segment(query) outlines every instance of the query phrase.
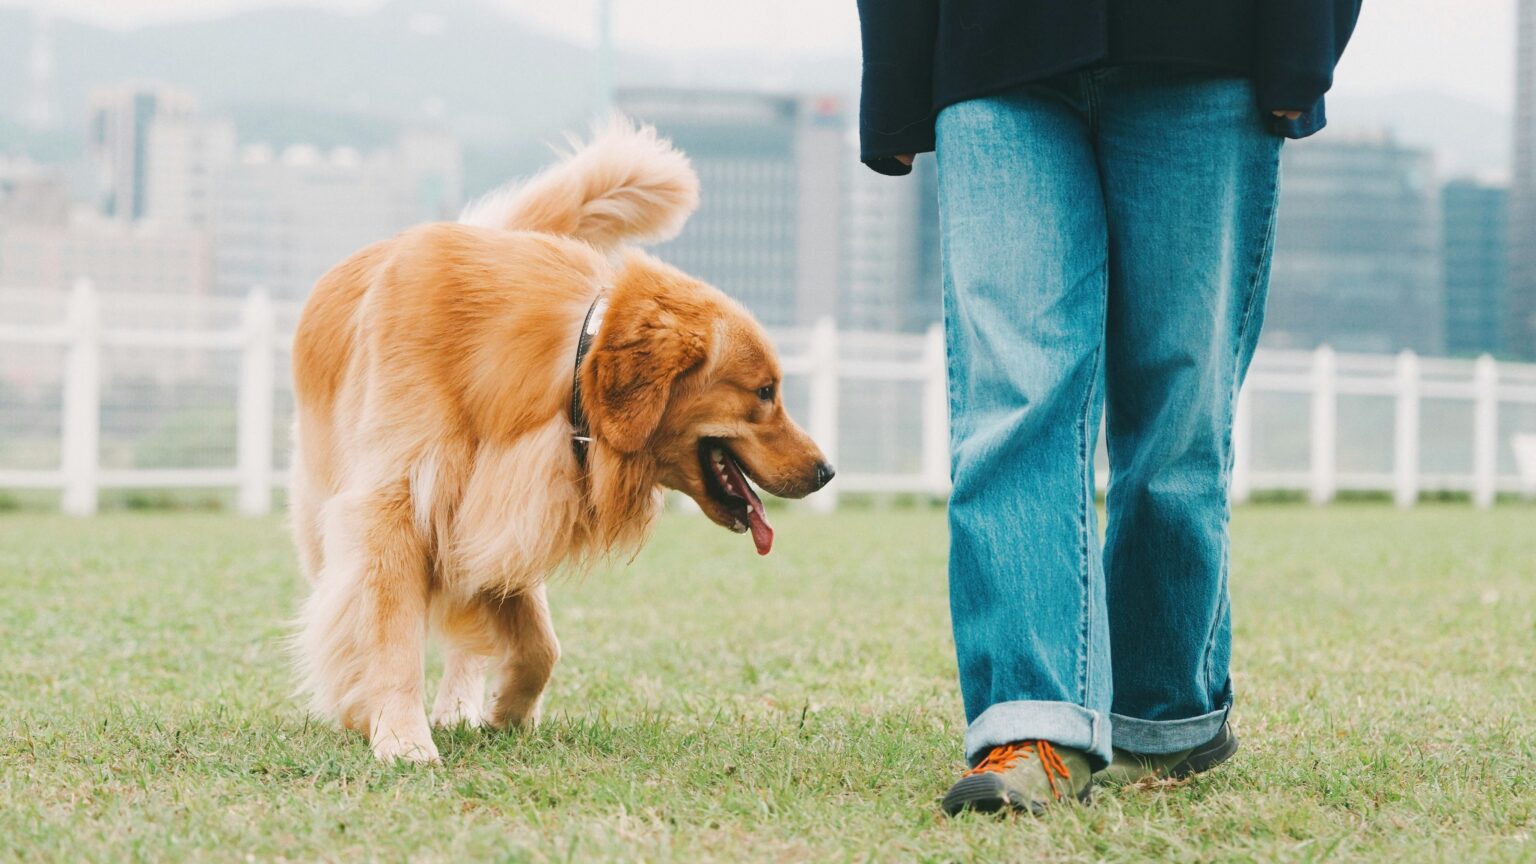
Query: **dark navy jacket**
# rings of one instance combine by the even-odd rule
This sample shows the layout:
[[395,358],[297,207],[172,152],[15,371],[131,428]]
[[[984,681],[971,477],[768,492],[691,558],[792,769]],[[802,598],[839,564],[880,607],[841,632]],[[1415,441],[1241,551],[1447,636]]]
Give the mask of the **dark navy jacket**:
[[904,174],[909,170],[891,157],[934,149],[934,116],[948,105],[1054,75],[1100,64],[1168,63],[1253,79],[1264,115],[1273,110],[1304,111],[1298,121],[1270,118],[1273,132],[1297,139],[1314,133],[1326,123],[1323,98],[1359,14],[1361,0],[858,0],[863,41],[863,80],[861,102],[861,159],[881,173]]

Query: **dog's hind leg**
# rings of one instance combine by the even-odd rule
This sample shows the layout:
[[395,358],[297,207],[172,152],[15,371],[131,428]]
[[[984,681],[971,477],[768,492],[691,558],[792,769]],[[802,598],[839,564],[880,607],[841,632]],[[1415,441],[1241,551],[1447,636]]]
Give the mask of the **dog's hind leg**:
[[485,724],[485,679],[490,657],[457,646],[449,646],[446,651],[444,675],[438,691],[431,716],[432,725],[440,729],[460,725],[477,728]]
[[429,586],[427,549],[414,523],[409,493],[404,482],[366,493],[344,493],[328,502],[324,516],[325,565],[303,610],[300,640],[306,668],[305,683],[320,711],[338,716],[344,725],[365,732],[379,760],[438,761],[438,752],[432,740],[424,706],[423,657]]
[[431,716],[432,726],[442,728],[463,725],[474,728],[485,723],[485,679],[491,655],[496,649],[496,628],[488,613],[490,608],[478,599],[467,603],[449,602],[442,598],[434,598],[433,617],[444,642],[445,664],[444,674],[438,689]]
[[542,584],[499,602],[495,608],[501,646],[500,665],[497,675],[498,681],[491,708],[491,724],[499,728],[535,726],[539,720],[543,693],[560,655],[560,646],[551,622],[545,589]]

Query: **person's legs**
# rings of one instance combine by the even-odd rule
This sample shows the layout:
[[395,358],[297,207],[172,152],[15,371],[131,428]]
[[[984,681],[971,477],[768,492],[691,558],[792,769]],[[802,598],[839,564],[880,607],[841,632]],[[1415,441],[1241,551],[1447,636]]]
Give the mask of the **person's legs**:
[[1106,294],[1106,227],[1082,74],[950,106],[939,115],[937,140],[954,483],[949,505],[951,606],[961,685],[968,724],[964,753],[973,765],[1001,745],[1034,739],[1084,752],[1096,769],[1110,757],[1108,638],[1091,464],[1102,398],[1098,391]]
[[1231,429],[1237,392],[1252,356],[1263,316],[1274,224],[1280,139],[1266,132],[1250,82],[1129,67],[1098,75],[1095,93],[1100,119],[1096,141],[1109,229],[1109,291],[1105,361],[1108,441],[1111,470],[1105,550],[1108,612],[1113,660],[1113,738],[1114,748],[1149,754],[1183,752],[1217,738],[1233,696],[1228,671],[1231,638],[1227,583]]

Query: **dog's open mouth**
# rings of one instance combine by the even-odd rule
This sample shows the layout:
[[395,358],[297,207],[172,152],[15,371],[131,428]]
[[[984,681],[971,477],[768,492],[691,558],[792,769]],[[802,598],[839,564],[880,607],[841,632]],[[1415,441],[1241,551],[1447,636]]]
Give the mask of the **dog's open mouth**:
[[772,547],[773,531],[759,497],[747,479],[737,458],[723,442],[717,439],[704,439],[700,441],[699,452],[707,490],[710,497],[735,519],[734,530],[741,532],[750,531],[758,554],[767,555]]

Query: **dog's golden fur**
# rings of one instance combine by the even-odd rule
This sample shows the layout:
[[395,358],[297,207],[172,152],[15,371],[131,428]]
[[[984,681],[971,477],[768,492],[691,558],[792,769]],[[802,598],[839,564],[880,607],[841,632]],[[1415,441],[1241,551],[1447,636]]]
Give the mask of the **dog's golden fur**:
[[[663,486],[685,491],[713,521],[742,531],[741,512],[711,490],[700,448],[723,441],[750,477],[777,494],[797,497],[820,487],[831,474],[816,446],[786,415],[775,390],[781,375],[769,340],[742,307],[710,287],[624,244],[673,236],[697,204],[697,180],[685,157],[651,131],[618,121],[573,156],[528,183],[480,201],[457,223],[425,225],[361,251],[321,278],[306,306],[293,345],[297,411],[291,517],[301,564],[311,584],[297,639],[303,686],[317,711],[367,735],[378,758],[437,759],[424,706],[423,649],[429,629],[445,642],[446,668],[431,715],[431,723],[512,726],[536,722],[543,690],[561,651],[548,614],[544,580],[560,568],[640,547],[659,509]],[[593,439],[584,466],[574,454],[569,406],[579,329],[600,292],[610,301],[606,317],[579,372]],[[484,690],[487,672],[496,684],[488,706]]]

